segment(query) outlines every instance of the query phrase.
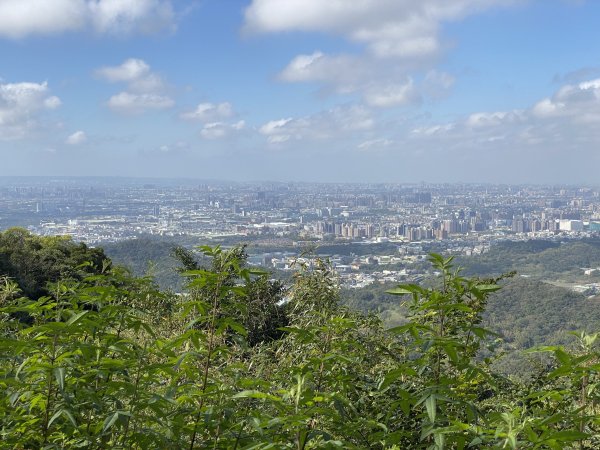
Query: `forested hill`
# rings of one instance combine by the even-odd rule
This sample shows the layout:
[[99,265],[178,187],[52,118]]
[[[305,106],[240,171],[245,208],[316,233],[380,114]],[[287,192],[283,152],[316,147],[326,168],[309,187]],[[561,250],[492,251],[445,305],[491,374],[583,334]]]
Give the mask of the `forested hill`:
[[159,285],[164,289],[173,289],[180,292],[182,286],[182,278],[176,271],[178,264],[173,255],[174,248],[181,245],[180,241],[176,241],[172,239],[158,239],[147,237],[102,245],[106,254],[114,263],[122,265],[130,269],[136,276],[148,275],[152,276]]
[[557,274],[566,277],[582,275],[581,268],[593,268],[600,267],[600,239],[586,239],[577,241],[554,242],[542,240],[533,240],[521,242],[505,242],[492,246],[488,253],[472,257],[460,257],[456,259],[457,265],[464,267],[464,274],[481,276],[498,275],[514,271],[521,275],[543,278],[555,278]]
[[110,262],[102,249],[90,248],[81,243],[74,243],[70,238],[62,236],[50,237],[38,237],[21,228],[13,228],[0,233],[0,275],[8,276],[18,283],[19,287],[23,294],[31,298],[36,299],[49,293],[49,284],[62,279],[69,279],[80,280],[87,276],[99,273],[110,266]]
[[[600,327],[600,296],[590,296],[576,292],[570,287],[580,283],[600,282],[600,274],[585,276],[582,268],[600,267],[600,240],[567,241],[563,243],[538,240],[520,242],[505,242],[493,246],[489,252],[483,255],[455,258],[456,265],[462,267],[465,275],[487,278],[515,272],[514,276],[501,281],[502,289],[491,295],[483,317],[485,326],[498,333],[504,339],[500,347],[508,355],[495,365],[504,372],[524,374],[531,368],[521,351],[540,345],[565,344],[574,341],[570,333],[576,330],[594,331]],[[362,289],[344,291],[343,296],[348,304],[363,311],[376,312],[390,327],[406,322],[407,309],[399,302],[385,292],[394,285],[373,285]]]
[[[584,276],[581,267],[600,267],[600,240],[568,241],[564,243],[536,240],[520,242],[506,242],[493,246],[489,252],[483,255],[456,258],[456,265],[464,268],[463,273],[473,276],[490,277],[514,271],[517,275],[502,282],[503,289],[491,296],[484,316],[486,325],[504,338],[503,349],[511,355],[500,366],[508,372],[523,372],[519,367],[523,362],[519,352],[537,345],[563,344],[573,340],[569,332],[576,330],[594,331],[600,321],[600,300],[589,299],[584,295],[567,288],[548,284],[547,281],[595,281],[598,277]],[[135,275],[151,274],[163,289],[181,290],[183,286],[182,279],[175,270],[179,263],[173,256],[173,250],[180,242],[169,238],[142,238],[104,246],[105,253],[116,263],[132,269]],[[362,289],[349,289],[342,292],[342,302],[352,308],[365,312],[376,312],[389,327],[405,323],[408,311],[398,299],[385,292],[394,286],[375,284]]]
[[[343,304],[330,264],[320,260],[313,266],[300,266],[289,288],[266,273],[249,268],[243,246],[225,250],[204,246],[201,259],[186,250],[176,253],[187,278],[181,295],[160,290],[150,277],[137,278],[105,258],[101,249],[92,249],[65,238],[42,238],[17,229],[0,233],[0,448],[23,449],[125,448],[130,449],[373,449],[377,450],[490,448],[495,449],[600,449],[600,429],[597,406],[600,402],[600,350],[596,334],[579,334],[574,347],[544,347],[536,350],[538,364],[531,378],[502,377],[492,368],[497,354],[497,336],[486,328],[485,316],[489,323],[523,325],[534,312],[520,303],[518,292],[540,288],[535,280],[516,279],[516,285],[499,286],[496,281],[459,277],[451,258],[430,254],[431,277],[426,287],[413,285],[397,286],[388,291],[389,305],[404,303],[402,325],[388,330],[377,316],[359,313]],[[546,285],[531,305],[541,314],[560,313],[566,324],[565,302],[550,298],[553,287]],[[505,290],[505,314],[494,313],[494,294]],[[558,319],[551,318],[540,334],[553,341]],[[506,328],[505,337],[509,345],[519,339]],[[581,311],[595,321],[593,304]]]

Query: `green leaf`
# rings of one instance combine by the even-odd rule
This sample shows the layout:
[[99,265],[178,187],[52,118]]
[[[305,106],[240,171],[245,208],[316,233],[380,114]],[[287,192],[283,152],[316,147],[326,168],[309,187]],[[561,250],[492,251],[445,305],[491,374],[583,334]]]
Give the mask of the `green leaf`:
[[436,418],[436,399],[435,395],[431,394],[426,400],[425,403],[428,416],[431,422],[434,423]]
[[404,295],[421,294],[425,291],[423,288],[417,285],[413,284],[408,284],[406,285],[401,285],[386,291],[386,293],[393,295]]
[[54,368],[53,372],[58,385],[61,392],[64,391],[66,371],[64,367]]
[[548,436],[546,440],[554,440],[562,442],[571,442],[586,439],[590,436],[587,434],[579,431],[573,430],[567,430],[563,431],[559,431]]
[[394,369],[386,374],[383,380],[380,384],[379,389],[383,391],[386,389],[399,378],[403,377],[403,376],[407,375],[407,371],[402,367]]
[[526,435],[528,440],[532,443],[536,443],[538,440],[538,436],[532,429],[529,425],[528,425],[524,427],[524,431]]
[[63,413],[69,420],[74,427],[77,427],[77,424],[73,416],[69,410],[63,409],[62,411]]
[[515,449],[517,448],[517,441],[514,432],[510,432],[507,437],[507,441],[510,446],[510,448]]
[[278,402],[282,402],[282,399],[276,396],[255,390],[245,390],[234,395],[233,398],[246,398],[263,399],[270,400]]
[[77,427],[77,424],[75,420],[70,411],[69,411],[65,409],[60,409],[52,416],[48,422],[48,427],[50,427],[58,417],[62,416],[61,415],[66,417],[74,427]]
[[568,353],[566,353],[563,349],[559,348],[555,348],[554,353],[555,357],[559,360],[562,365],[571,365],[571,359]]
[[389,290],[385,291],[387,294],[396,295],[408,295],[413,294],[413,292],[407,289],[401,287],[397,287]]
[[453,344],[448,344],[444,346],[444,349],[450,359],[453,363],[457,364],[459,360],[457,351]]
[[62,410],[57,410],[53,416],[52,416],[48,422],[48,427],[50,427],[54,422],[54,421],[62,415]]
[[119,411],[116,411],[111,415],[106,418],[103,425],[103,432],[105,432],[111,428],[118,419],[119,417]]
[[73,316],[67,321],[67,325],[71,325],[76,322],[91,311],[87,310],[86,310],[78,313]]
[[497,291],[501,289],[501,286],[494,284],[484,284],[482,285],[478,285],[477,284],[476,289],[483,292],[493,292]]
[[434,433],[434,440],[438,449],[444,449],[445,447],[445,436],[441,433],[437,432],[439,433]]

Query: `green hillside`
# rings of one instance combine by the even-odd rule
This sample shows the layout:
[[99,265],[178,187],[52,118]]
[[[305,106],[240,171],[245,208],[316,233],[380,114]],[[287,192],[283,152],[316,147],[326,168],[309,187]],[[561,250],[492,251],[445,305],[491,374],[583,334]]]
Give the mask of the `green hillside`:
[[487,254],[470,257],[462,257],[457,259],[457,264],[465,268],[465,273],[469,275],[483,276],[496,275],[516,271],[520,274],[538,278],[556,279],[557,276],[564,279],[579,279],[583,274],[581,268],[591,268],[600,267],[600,239],[588,239],[579,241],[567,241],[559,243],[537,240],[522,242],[506,242],[493,246]]
[[[561,289],[538,281],[515,278],[500,281],[460,277],[451,260],[432,253],[429,259],[436,276],[428,280],[427,287],[411,285],[393,287],[384,296],[380,291],[365,299],[391,308],[403,303],[401,324],[388,329],[377,316],[345,306],[331,267],[324,260],[311,267],[299,267],[289,287],[246,265],[245,248],[202,247],[202,259],[187,251],[178,256],[185,270],[182,296],[160,290],[150,277],[139,278],[105,259],[98,265],[102,251],[79,246],[66,239],[39,238],[19,229],[0,233],[2,269],[0,284],[0,448],[23,449],[125,448],[130,449],[460,449],[464,448],[517,449],[595,449],[599,447],[600,357],[596,334],[580,334],[571,345],[537,348],[536,353],[502,362],[506,365],[536,362],[535,371],[529,378],[498,375],[498,335],[487,327],[501,329],[505,348],[564,341],[557,329],[578,327],[581,321],[596,329],[595,303],[578,295],[561,297]],[[34,285],[44,290],[41,296],[27,296],[24,291]],[[547,323],[531,326],[533,316],[545,315]],[[369,309],[358,296],[346,302]],[[522,327],[537,335],[530,338],[517,330]]]

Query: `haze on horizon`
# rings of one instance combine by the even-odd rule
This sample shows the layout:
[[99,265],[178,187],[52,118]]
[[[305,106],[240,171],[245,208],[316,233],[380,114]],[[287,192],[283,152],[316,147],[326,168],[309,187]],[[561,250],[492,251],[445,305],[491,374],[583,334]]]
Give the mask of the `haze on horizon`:
[[597,183],[600,164],[600,61],[596,43],[600,41],[600,2],[568,0],[401,0],[328,1],[316,0],[0,0],[0,176],[120,176],[244,180],[356,182],[414,182]]

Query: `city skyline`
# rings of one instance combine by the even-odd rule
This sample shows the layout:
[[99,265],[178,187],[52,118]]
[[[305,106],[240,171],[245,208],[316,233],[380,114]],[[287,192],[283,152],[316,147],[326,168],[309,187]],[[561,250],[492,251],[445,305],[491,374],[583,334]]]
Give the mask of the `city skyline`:
[[103,176],[325,182],[456,182],[597,184],[597,168],[600,163],[600,63],[593,44],[600,34],[595,24],[600,15],[600,4],[589,1],[548,0],[457,0],[326,2],[315,0],[238,0],[226,1],[131,0],[119,2],[111,0],[3,0],[0,9],[0,175]]

